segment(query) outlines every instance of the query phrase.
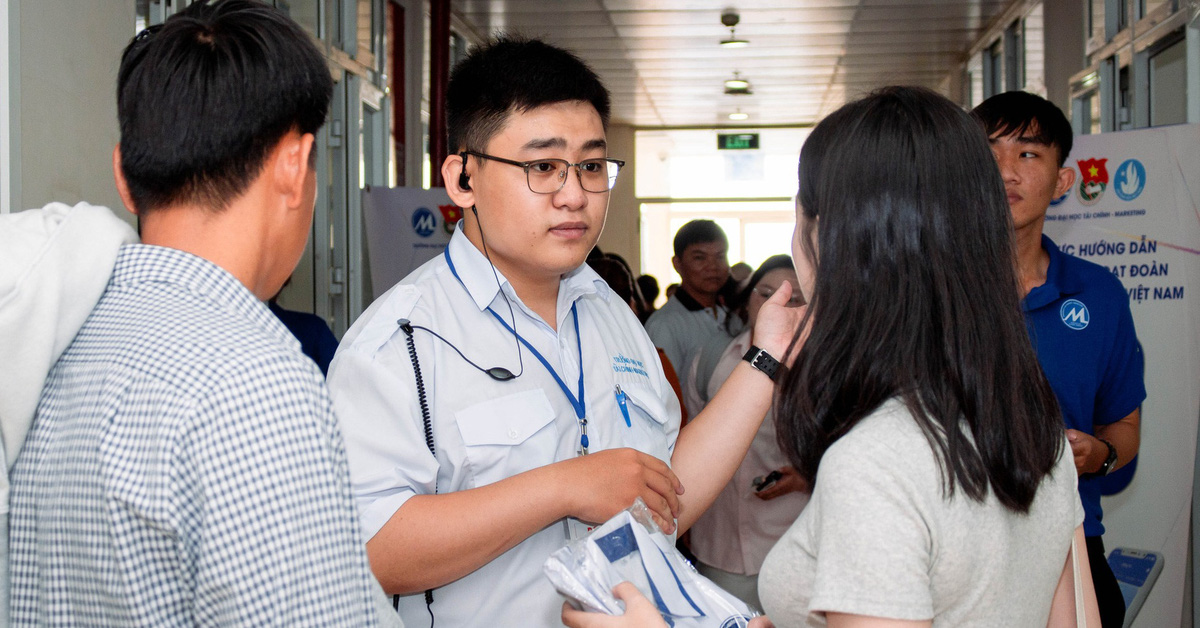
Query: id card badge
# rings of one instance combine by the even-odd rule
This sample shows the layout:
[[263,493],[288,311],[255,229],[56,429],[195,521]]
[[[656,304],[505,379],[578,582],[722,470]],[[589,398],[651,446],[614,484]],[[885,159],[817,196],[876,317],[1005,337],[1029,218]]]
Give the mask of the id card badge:
[[596,526],[590,525],[575,518],[569,517],[563,520],[566,528],[566,535],[568,539],[572,541],[584,538],[594,530]]

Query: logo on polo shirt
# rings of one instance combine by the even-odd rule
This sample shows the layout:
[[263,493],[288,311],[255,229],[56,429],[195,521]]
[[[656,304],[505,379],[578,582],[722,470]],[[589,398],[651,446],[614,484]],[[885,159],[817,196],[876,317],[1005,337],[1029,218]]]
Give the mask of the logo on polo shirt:
[[750,618],[743,615],[733,615],[724,620],[720,627],[721,628],[745,628],[749,625]]
[[1090,319],[1090,314],[1087,307],[1081,302],[1075,299],[1069,299],[1063,303],[1060,309],[1060,316],[1064,324],[1068,327],[1074,330],[1082,330],[1088,326]]
[[436,229],[436,218],[432,211],[424,207],[420,207],[412,214],[412,226],[415,233],[421,237],[426,238],[432,235]]

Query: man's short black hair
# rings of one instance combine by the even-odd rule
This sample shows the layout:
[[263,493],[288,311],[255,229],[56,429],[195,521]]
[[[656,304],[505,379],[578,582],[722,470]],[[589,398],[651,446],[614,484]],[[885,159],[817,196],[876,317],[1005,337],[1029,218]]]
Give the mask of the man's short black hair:
[[135,208],[141,213],[186,202],[219,211],[243,193],[261,171],[267,155],[292,128],[303,134],[316,132],[325,121],[332,94],[332,78],[325,60],[304,31],[282,12],[255,0],[201,0],[160,24],[138,34],[124,51],[118,75],[118,115],[120,126],[121,165]]
[[599,114],[603,126],[607,129],[610,113],[610,94],[593,70],[574,54],[541,41],[510,36],[502,36],[473,50],[455,66],[450,78],[446,97],[448,146],[453,153],[463,150],[485,151],[489,141],[503,126],[512,112],[528,111],[544,105],[568,101],[582,101],[590,103]]
[[1010,91],[990,97],[973,110],[972,115],[980,121],[989,137],[997,136],[1005,137],[1014,135],[1027,138],[1032,141],[1057,148],[1059,167],[1063,166],[1073,146],[1073,131],[1069,122],[1061,110],[1053,103],[1037,95],[1022,91]]
[[714,221],[706,219],[697,219],[688,222],[679,229],[674,238],[673,245],[675,257],[682,258],[687,247],[696,244],[718,242],[728,246],[728,241],[725,233]]

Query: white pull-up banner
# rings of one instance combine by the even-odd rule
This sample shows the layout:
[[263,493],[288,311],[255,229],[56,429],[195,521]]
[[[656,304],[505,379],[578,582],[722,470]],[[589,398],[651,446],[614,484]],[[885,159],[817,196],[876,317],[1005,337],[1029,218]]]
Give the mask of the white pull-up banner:
[[377,298],[422,264],[437,255],[447,246],[463,210],[450,201],[444,189],[370,187],[362,191],[363,223],[366,235],[373,293]]
[[1200,125],[1176,126],[1078,137],[1066,165],[1077,170],[1074,187],[1049,210],[1044,232],[1059,244],[1062,251],[1104,266],[1122,281],[1130,297],[1133,316],[1145,358],[1145,383],[1148,396],[1142,407],[1140,453],[1135,474],[1125,489],[1103,499],[1106,549],[1122,547],[1159,552],[1164,557],[1163,570],[1133,626],[1142,627],[1180,626],[1182,613],[1192,509],[1200,399],[1200,283]]

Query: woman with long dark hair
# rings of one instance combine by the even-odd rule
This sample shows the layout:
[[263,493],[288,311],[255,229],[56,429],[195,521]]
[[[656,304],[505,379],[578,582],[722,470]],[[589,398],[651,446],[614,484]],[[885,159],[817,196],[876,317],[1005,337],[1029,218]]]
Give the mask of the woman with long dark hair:
[[816,126],[802,150],[799,173],[798,221],[793,246],[801,288],[809,302],[803,346],[781,384],[776,413],[780,443],[801,477],[813,483],[814,493],[804,514],[772,550],[760,575],[760,592],[769,615],[782,627],[827,621],[830,626],[946,625],[1044,626],[1053,615],[1074,621],[1072,539],[1077,536],[1082,554],[1082,510],[1075,492],[1076,476],[1055,398],[1037,363],[1020,310],[1010,212],[996,165],[980,127],[955,104],[923,88],[887,88],[838,110]]
[[[817,125],[801,150],[797,221],[793,248],[800,288],[808,303],[794,363],[781,382],[775,412],[781,448],[814,491],[802,515],[768,554],[759,576],[759,594],[768,615],[779,627],[1074,626],[1080,604],[1090,625],[1100,625],[1089,570],[1073,570],[1074,561],[1087,565],[1074,465],[1055,398],[1038,365],[1020,310],[1011,218],[999,172],[982,130],[963,110],[941,96],[921,88],[892,87],[846,105]],[[563,612],[571,626],[631,626]],[[630,614],[647,612],[642,600],[631,599]],[[621,595],[636,598],[625,586]]]

